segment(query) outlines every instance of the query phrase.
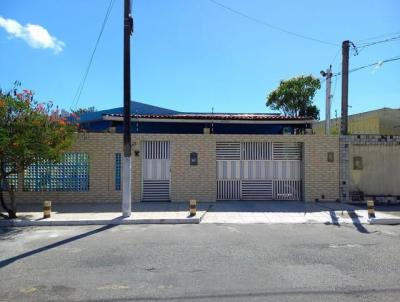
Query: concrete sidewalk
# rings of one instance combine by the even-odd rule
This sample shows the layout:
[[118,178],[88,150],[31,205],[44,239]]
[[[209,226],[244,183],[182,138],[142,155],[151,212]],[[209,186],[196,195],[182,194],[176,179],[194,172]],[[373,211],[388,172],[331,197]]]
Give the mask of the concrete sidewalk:
[[9,220],[0,220],[0,226],[55,226],[78,225],[106,225],[129,224],[199,224],[201,218],[205,213],[207,205],[198,205],[196,216],[189,216],[188,204],[181,203],[153,202],[151,203],[136,203],[132,204],[132,215],[127,218],[122,217],[121,208],[121,204],[113,203],[106,204],[80,203],[69,204],[63,203],[53,203],[52,209],[51,218],[43,219],[43,213],[39,204],[25,205],[21,205],[18,214],[19,219]]
[[189,217],[188,203],[149,202],[132,204],[132,216],[128,218],[121,217],[121,205],[117,203],[99,204],[77,204],[53,203],[51,218],[44,220],[41,205],[21,205],[18,214],[20,219],[10,220],[0,219],[0,226],[38,226],[91,225],[130,224],[183,224],[216,223],[248,224],[252,223],[275,224],[331,224],[335,225],[348,224],[360,225],[371,223],[378,224],[383,223],[400,224],[400,207],[385,208],[385,211],[377,211],[375,220],[369,220],[367,211],[364,206],[339,203],[309,203],[289,201],[228,201],[230,202],[199,203],[197,209],[197,216]]
[[[219,202],[211,205],[201,222],[204,223],[236,223],[240,224],[255,223],[294,224],[311,224],[313,223],[338,225],[343,224],[369,224],[368,214],[366,208],[362,206],[340,203],[310,203],[286,201],[262,202],[258,202],[237,201],[235,202]],[[381,219],[390,219],[392,224],[400,223],[400,218],[386,212],[377,212],[376,217],[375,224],[379,223]],[[398,210],[400,214],[400,208]]]

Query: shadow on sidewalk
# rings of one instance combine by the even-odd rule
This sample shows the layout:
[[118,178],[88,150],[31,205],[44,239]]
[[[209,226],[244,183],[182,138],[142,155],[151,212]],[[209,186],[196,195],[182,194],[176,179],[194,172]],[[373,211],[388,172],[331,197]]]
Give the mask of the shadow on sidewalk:
[[329,212],[331,218],[331,222],[324,223],[327,225],[334,225],[340,227],[339,221],[335,211],[331,210]]
[[359,216],[354,212],[356,211],[347,211],[347,212],[353,223],[353,224],[360,233],[368,234],[370,233],[363,225],[359,219]]
[[[35,249],[7,259],[3,260],[0,261],[0,268],[2,268],[22,259],[29,257],[42,252],[70,243],[90,236],[99,233],[117,226],[116,224],[110,224],[87,232],[82,234],[77,235],[51,244]],[[119,219],[121,218],[116,218]]]

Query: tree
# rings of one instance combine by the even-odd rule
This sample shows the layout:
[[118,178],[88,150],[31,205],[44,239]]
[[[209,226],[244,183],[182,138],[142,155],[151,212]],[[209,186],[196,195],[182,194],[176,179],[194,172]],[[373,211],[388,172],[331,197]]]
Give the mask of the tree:
[[277,88],[268,95],[266,105],[273,110],[278,110],[288,116],[295,117],[304,116],[311,117],[315,119],[319,119],[319,110],[312,102],[317,90],[321,88],[320,80],[310,75],[308,76],[299,76],[286,80],[282,80]]
[[71,110],[73,111],[71,112],[77,116],[80,116],[87,113],[95,112],[98,110],[93,106],[86,108],[79,108],[75,110]]
[[[54,162],[60,160],[62,155],[72,144],[76,127],[66,122],[60,115],[58,109],[52,110],[52,102],[44,103],[39,103],[33,99],[33,93],[28,90],[24,90],[20,94],[15,87],[11,92],[3,93],[0,89],[0,201],[2,206],[7,213],[9,218],[16,218],[16,205],[14,197],[14,188],[9,185],[8,177],[22,172],[29,166],[43,160],[47,160]],[[10,206],[5,202],[4,190],[9,193],[10,201]]]

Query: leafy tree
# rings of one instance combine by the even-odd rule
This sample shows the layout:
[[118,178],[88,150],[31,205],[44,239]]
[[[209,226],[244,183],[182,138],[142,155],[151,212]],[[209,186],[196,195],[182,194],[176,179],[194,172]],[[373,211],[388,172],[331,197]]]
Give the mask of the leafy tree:
[[80,116],[87,113],[95,112],[98,110],[93,106],[85,108],[79,108],[75,110],[72,110],[72,114],[77,115],[75,116]]
[[[67,124],[65,120],[61,118],[58,109],[52,110],[52,102],[44,103],[39,103],[33,99],[33,93],[28,90],[24,90],[20,94],[15,87],[11,92],[4,93],[0,89],[0,201],[2,206],[7,213],[9,218],[16,218],[16,205],[14,195],[14,188],[9,185],[8,177],[22,172],[29,166],[42,160],[47,160],[55,162],[59,160],[64,152],[72,144],[76,127],[75,125]],[[9,192],[10,201],[10,205],[7,205],[3,191]]]
[[311,117],[315,119],[319,119],[319,110],[312,102],[317,90],[321,88],[320,80],[311,76],[299,76],[286,80],[282,80],[277,88],[268,95],[266,105],[273,110],[277,110],[288,116],[294,117],[303,116]]

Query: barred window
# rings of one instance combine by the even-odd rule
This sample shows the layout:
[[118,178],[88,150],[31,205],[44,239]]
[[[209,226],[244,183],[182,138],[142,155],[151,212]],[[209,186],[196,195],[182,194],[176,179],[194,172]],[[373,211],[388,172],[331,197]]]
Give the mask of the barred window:
[[115,156],[115,190],[117,191],[121,190],[121,153],[116,153]]
[[85,153],[65,153],[61,161],[56,163],[54,163],[45,160],[30,166],[25,170],[24,177],[24,191],[89,191],[89,156]]

